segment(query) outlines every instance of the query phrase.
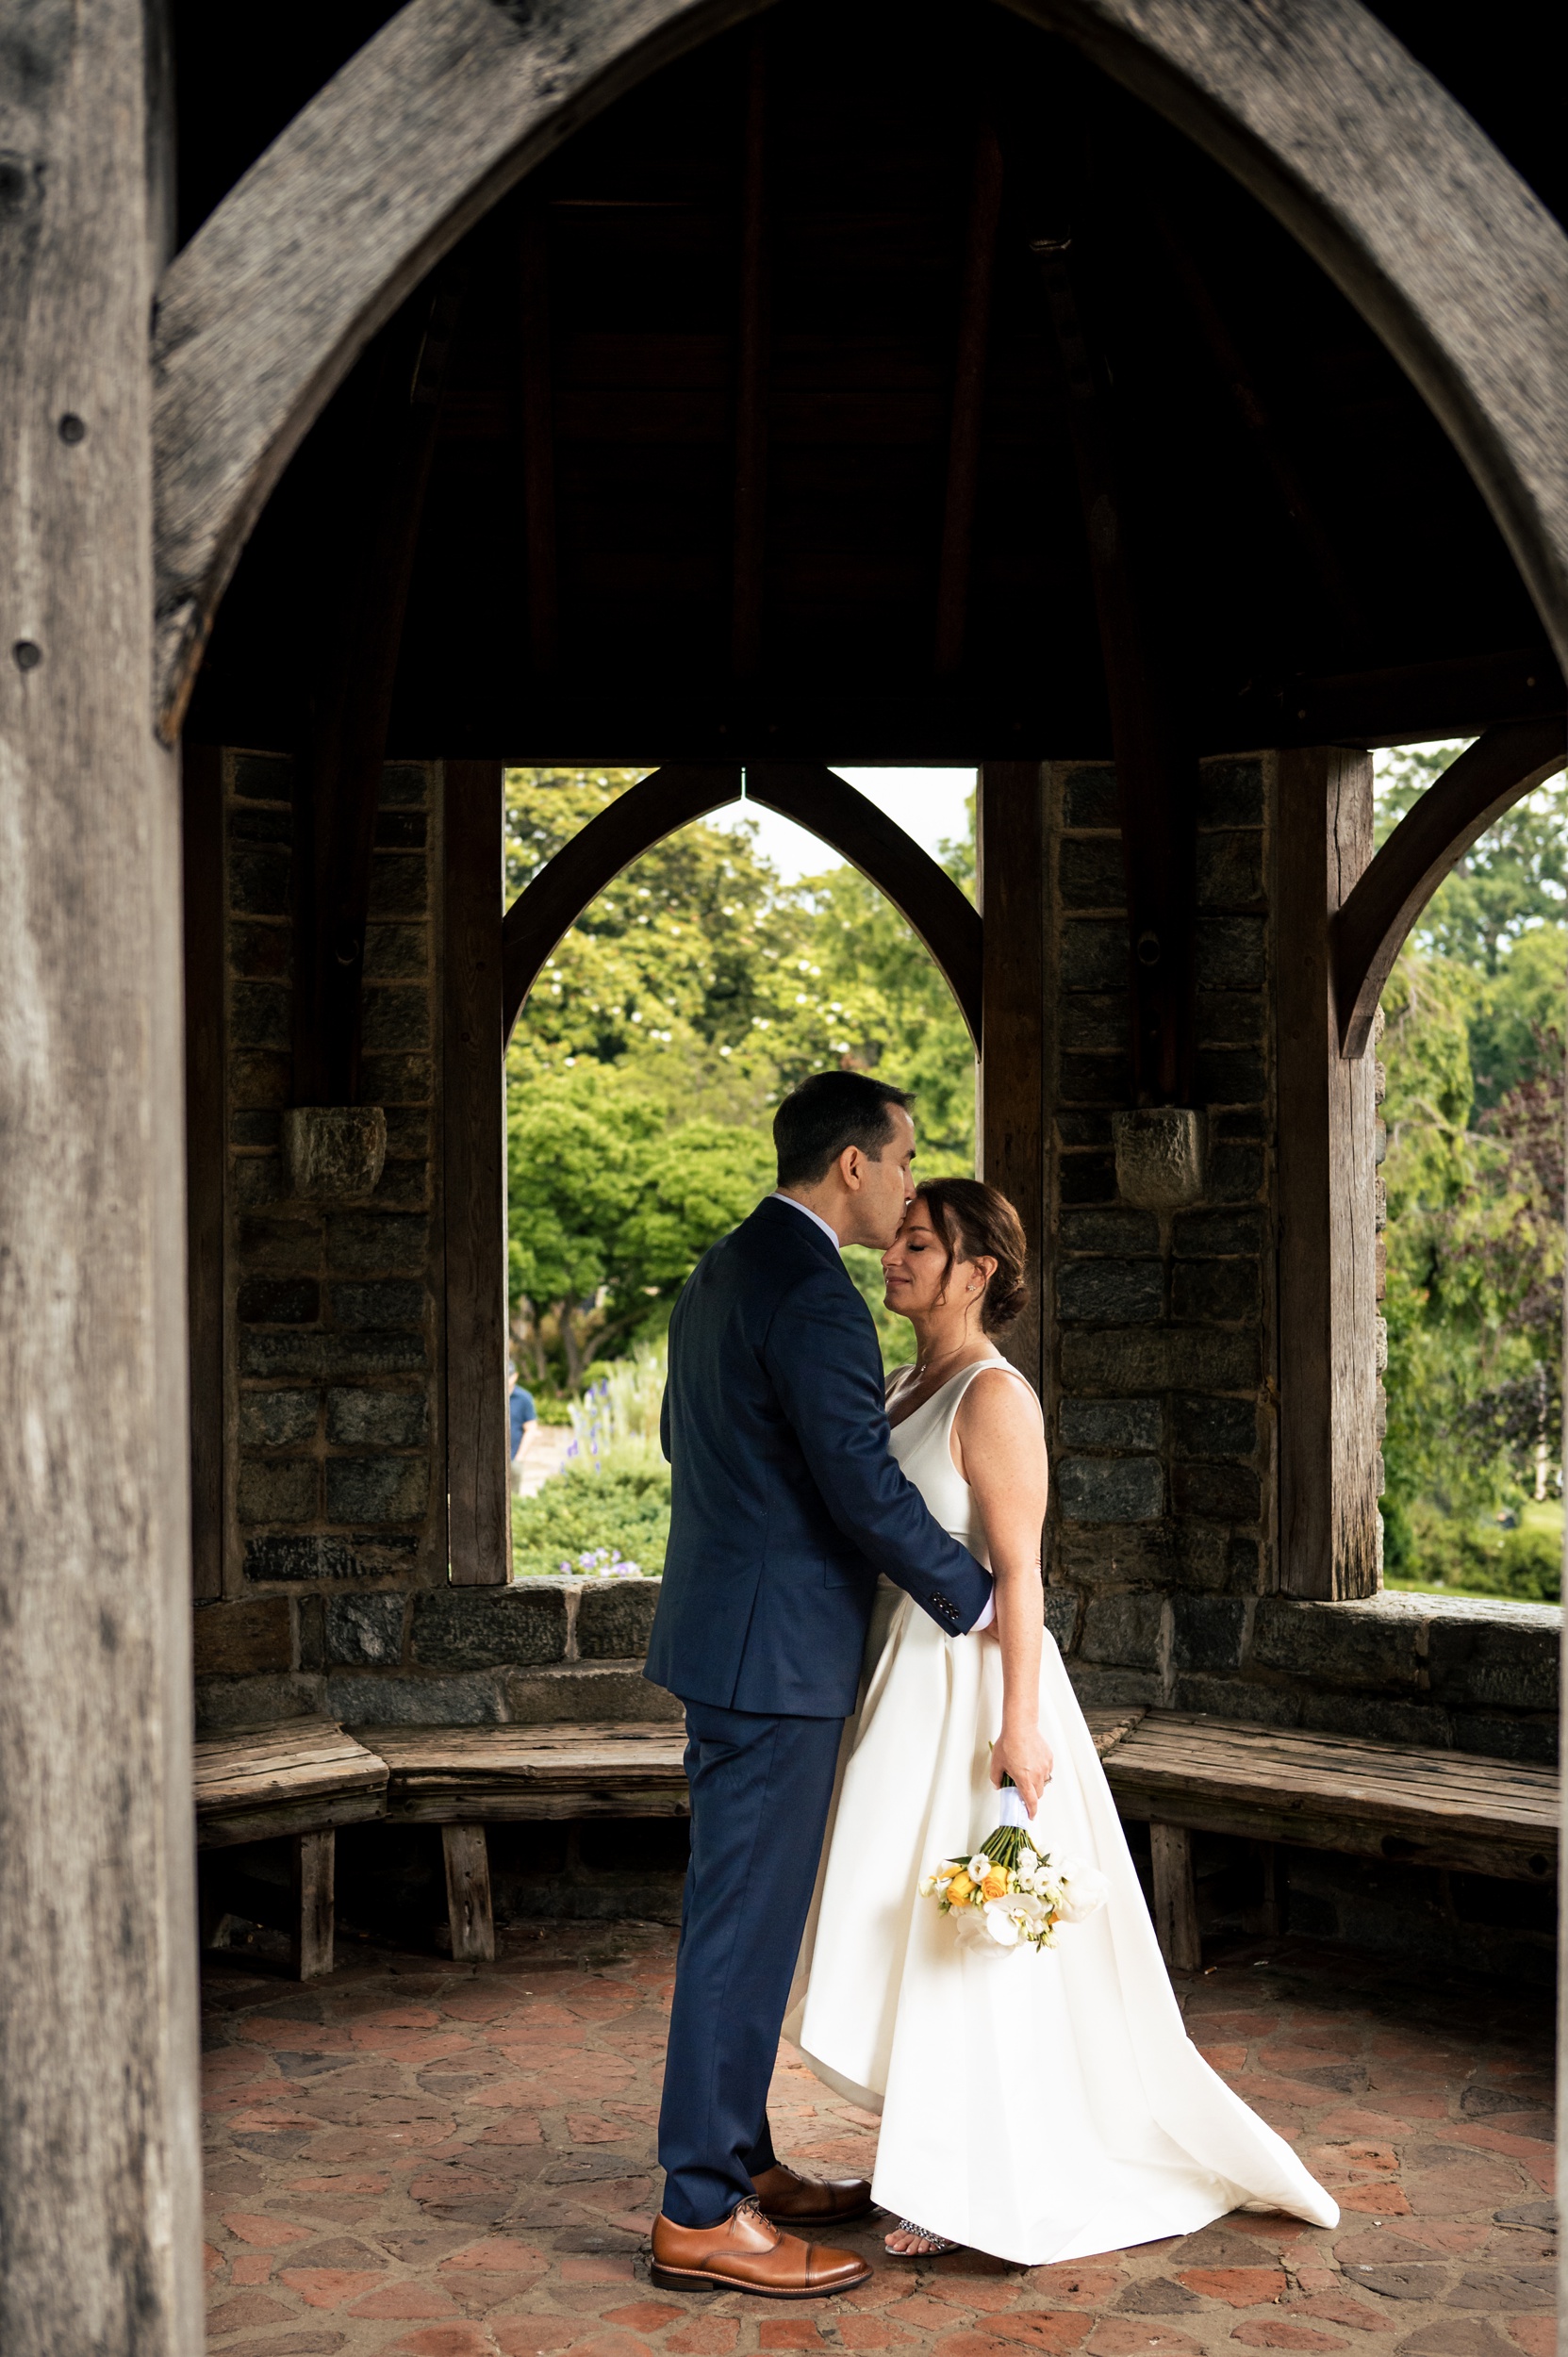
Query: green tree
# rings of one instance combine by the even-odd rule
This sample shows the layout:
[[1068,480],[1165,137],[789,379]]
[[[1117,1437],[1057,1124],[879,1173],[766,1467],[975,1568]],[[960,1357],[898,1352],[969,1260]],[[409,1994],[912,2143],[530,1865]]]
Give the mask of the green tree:
[[519,1070],[508,1081],[509,1281],[514,1335],[542,1382],[556,1357],[569,1388],[578,1388],[590,1362],[661,1318],[702,1250],[747,1214],[767,1187],[772,1162],[765,1139],[751,1130],[701,1120],[670,1124],[662,1106],[624,1074],[589,1063],[562,1073]]
[[[1561,924],[1568,915],[1568,779],[1560,776],[1520,801],[1491,827],[1441,886],[1417,924],[1420,946],[1494,974],[1512,945],[1537,926]],[[1439,775],[1466,748],[1463,739],[1446,743],[1399,749],[1379,757],[1375,837],[1379,844]]]
[[1568,996],[1568,927],[1553,921],[1523,933],[1510,947],[1488,977],[1470,1017],[1469,1030],[1477,1118],[1483,1117],[1512,1093],[1531,1083],[1556,1080],[1560,1077],[1563,1056],[1564,1005]]
[[[624,871],[585,913],[541,973],[514,1033],[513,1055],[518,1065],[557,1071],[587,1060],[624,1068],[673,1112],[754,1123],[799,1077],[853,1058],[854,1014],[826,982],[817,955],[815,916],[807,897],[784,888],[754,847],[753,830],[696,823],[667,839]],[[507,889],[520,888],[549,855],[635,778],[633,772],[507,772]]]
[[1415,1568],[1418,1507],[1470,1519],[1519,1499],[1543,1413],[1555,1414],[1556,1383],[1548,1376],[1543,1409],[1542,1376],[1559,1358],[1561,1245],[1561,1096],[1534,1083],[1504,1099],[1482,1129],[1475,1127],[1469,1030],[1487,980],[1463,964],[1407,947],[1385,991],[1387,1253],[1388,1411],[1384,1515],[1389,1569]]
[[[544,967],[516,1027],[507,1058],[513,1331],[538,1381],[557,1374],[575,1390],[589,1363],[661,1320],[700,1252],[745,1214],[772,1179],[769,1117],[778,1099],[808,1073],[841,1063],[875,1071],[918,1093],[922,1170],[973,1169],[973,1052],[958,1008],[921,944],[878,891],[848,866],[785,887],[755,848],[753,828],[685,827],[628,868],[587,910]],[[566,842],[645,772],[510,769],[506,777],[506,888],[514,896]],[[877,1317],[885,1355],[907,1356],[907,1333],[883,1310],[877,1256],[863,1254],[851,1271]],[[945,849],[950,873],[972,886],[972,822],[968,840]]]

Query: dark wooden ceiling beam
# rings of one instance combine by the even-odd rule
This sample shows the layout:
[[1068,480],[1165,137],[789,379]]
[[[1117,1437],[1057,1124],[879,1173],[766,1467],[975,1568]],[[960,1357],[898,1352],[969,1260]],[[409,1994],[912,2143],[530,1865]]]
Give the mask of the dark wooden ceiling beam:
[[1505,723],[1491,728],[1447,767],[1400,821],[1360,879],[1333,921],[1333,976],[1342,1056],[1353,1060],[1364,1055],[1383,988],[1405,939],[1438,887],[1482,833],[1521,799],[1564,766],[1568,726],[1561,716]]
[[750,35],[745,122],[736,377],[734,522],[732,639],[732,668],[737,680],[754,679],[761,666],[765,582],[767,486],[767,302],[766,232],[767,52],[765,28],[758,25]]
[[1128,519],[1103,359],[1091,346],[1080,299],[1071,240],[1058,238],[1034,240],[1056,352],[1079,486],[1109,705],[1113,754],[1116,770],[1129,907],[1134,1101],[1140,1105],[1190,1103],[1194,1048],[1192,920],[1196,858],[1196,761],[1181,746],[1129,541]]
[[961,668],[964,653],[979,475],[979,456],[996,247],[1003,186],[1002,155],[994,128],[982,124],[977,139],[966,244],[947,473],[935,634],[934,668],[938,679],[950,679]]
[[559,654],[559,605],[555,488],[554,404],[552,353],[547,206],[536,197],[524,207],[519,233],[519,343],[516,395],[520,429],[520,464],[523,513],[528,639],[531,668],[536,677],[548,678],[555,671]]
[[1272,414],[1201,270],[1168,219],[1156,209],[1151,216],[1152,226],[1246,436],[1275,490],[1315,576],[1321,594],[1354,642],[1365,639],[1365,621],[1329,536],[1322,524],[1277,419]]
[[429,300],[414,352],[406,335],[391,333],[383,352],[361,457],[346,578],[338,586],[341,624],[305,754],[303,807],[309,854],[295,865],[302,883],[296,915],[299,959],[294,996],[294,1101],[299,1104],[350,1104],[356,1100],[360,1058],[363,964],[374,834],[397,667],[436,437],[447,357],[461,302],[461,281],[448,273]]

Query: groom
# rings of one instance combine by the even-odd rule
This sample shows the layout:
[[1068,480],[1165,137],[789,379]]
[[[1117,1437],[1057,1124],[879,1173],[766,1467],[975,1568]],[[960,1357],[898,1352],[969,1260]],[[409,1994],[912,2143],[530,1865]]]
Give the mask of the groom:
[[991,1617],[991,1577],[933,1519],[891,1456],[874,1322],[839,1259],[844,1244],[890,1245],[911,1197],[915,1133],[905,1093],[843,1069],[808,1079],[777,1110],[778,1192],[704,1255],[680,1295],[672,1319],[661,1438],[673,1468],[673,1519],[646,1674],[685,1703],[692,1840],[658,2134],[666,2193],[652,2233],[653,2281],[667,2289],[733,2289],[796,2299],[847,2291],[871,2272],[858,2257],[778,2230],[833,2225],[870,2207],[868,2184],[816,2184],[776,2162],[765,2109],[780,2029],[813,1890],[845,1719],[856,1704],[862,1653],[879,1571],[884,1572],[954,1637]]

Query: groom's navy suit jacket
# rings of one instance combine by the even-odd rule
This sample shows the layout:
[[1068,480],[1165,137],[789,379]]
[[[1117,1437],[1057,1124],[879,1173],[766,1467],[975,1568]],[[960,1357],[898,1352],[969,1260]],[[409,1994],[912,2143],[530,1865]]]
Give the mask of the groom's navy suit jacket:
[[934,1520],[890,1454],[880,1355],[873,1320],[829,1238],[791,1206],[770,1198],[704,1255],[680,1294],[672,1319],[661,1435],[673,1469],[671,1532],[645,1674],[685,1701],[757,1714],[843,1717],[855,1707],[861,1659],[878,1573],[883,1571],[951,1635],[970,1629],[991,1594],[991,1576]]

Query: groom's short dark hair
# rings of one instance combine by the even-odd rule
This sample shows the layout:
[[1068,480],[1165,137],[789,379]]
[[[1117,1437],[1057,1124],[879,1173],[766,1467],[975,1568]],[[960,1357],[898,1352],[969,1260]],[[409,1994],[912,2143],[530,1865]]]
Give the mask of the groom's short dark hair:
[[820,1181],[846,1148],[853,1145],[876,1161],[895,1134],[889,1109],[910,1105],[912,1095],[861,1073],[837,1068],[807,1078],[781,1103],[773,1120],[773,1133],[778,1161],[778,1184],[783,1187]]

